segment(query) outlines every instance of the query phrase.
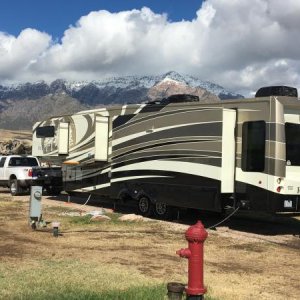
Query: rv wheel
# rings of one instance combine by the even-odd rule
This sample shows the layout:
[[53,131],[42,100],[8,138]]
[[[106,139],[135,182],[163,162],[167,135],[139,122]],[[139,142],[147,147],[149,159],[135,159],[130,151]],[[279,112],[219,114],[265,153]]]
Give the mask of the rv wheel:
[[139,214],[140,214],[147,217],[151,216],[153,213],[153,205],[151,201],[148,197],[144,196],[143,196],[138,199],[138,210]]
[[155,205],[154,212],[156,217],[158,217],[160,219],[168,220],[172,218],[173,214],[173,208],[169,206],[165,205],[167,204],[163,202],[156,202]]

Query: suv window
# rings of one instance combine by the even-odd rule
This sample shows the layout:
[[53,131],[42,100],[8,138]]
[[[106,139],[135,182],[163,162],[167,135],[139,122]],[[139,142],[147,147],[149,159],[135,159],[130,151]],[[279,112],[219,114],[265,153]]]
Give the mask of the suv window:
[[36,158],[32,157],[12,157],[10,160],[8,165],[14,167],[18,167],[20,166],[25,167],[29,167],[38,166],[38,163]]
[[0,167],[3,167],[6,160],[6,157],[2,157],[0,160]]

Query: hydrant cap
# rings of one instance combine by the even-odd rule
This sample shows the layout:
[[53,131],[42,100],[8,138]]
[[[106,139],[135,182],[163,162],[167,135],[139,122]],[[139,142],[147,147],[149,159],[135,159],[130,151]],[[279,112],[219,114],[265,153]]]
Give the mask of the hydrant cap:
[[185,234],[186,239],[191,242],[201,242],[205,241],[208,235],[208,234],[200,220],[194,225],[190,226],[187,230]]

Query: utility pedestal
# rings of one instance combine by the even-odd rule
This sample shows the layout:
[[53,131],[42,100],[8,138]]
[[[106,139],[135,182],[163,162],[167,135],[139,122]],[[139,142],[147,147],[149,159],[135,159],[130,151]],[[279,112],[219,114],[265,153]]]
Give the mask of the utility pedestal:
[[29,220],[31,228],[35,230],[36,229],[38,224],[42,222],[42,215],[41,211],[42,205],[41,203],[42,199],[42,195],[43,187],[41,186],[31,186],[30,200],[29,215]]

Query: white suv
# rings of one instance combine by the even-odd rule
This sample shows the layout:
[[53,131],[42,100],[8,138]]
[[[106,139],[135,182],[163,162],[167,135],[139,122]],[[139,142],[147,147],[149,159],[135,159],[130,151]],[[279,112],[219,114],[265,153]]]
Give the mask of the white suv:
[[0,156],[0,186],[9,187],[12,195],[16,195],[21,194],[30,188],[36,178],[33,177],[32,167],[39,167],[40,165],[39,161],[36,157],[32,156],[10,155],[12,156]]

